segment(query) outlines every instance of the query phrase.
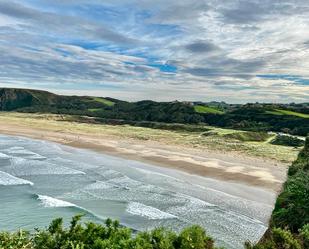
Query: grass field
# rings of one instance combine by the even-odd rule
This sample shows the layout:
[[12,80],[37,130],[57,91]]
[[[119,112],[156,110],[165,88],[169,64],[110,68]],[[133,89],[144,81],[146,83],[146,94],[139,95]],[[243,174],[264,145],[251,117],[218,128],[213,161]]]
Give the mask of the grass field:
[[93,99],[94,101],[99,102],[108,106],[113,106],[115,103],[109,100],[99,97],[93,97]]
[[286,115],[295,116],[303,118],[309,118],[309,114],[307,114],[291,111],[289,110],[275,109],[272,111],[266,111],[266,113],[276,115]]
[[197,106],[194,106],[195,111],[198,113],[206,113],[219,114],[223,114],[225,113],[215,108],[206,106],[199,105],[195,105]]
[[102,108],[90,108],[92,109],[87,109],[92,112],[96,112],[102,110]]
[[[249,156],[260,157],[268,159],[272,159],[283,162],[290,162],[294,161],[300,149],[286,146],[276,145],[269,144],[269,141],[277,135],[274,135],[266,140],[258,142],[256,141],[242,141],[234,135],[228,136],[228,134],[243,133],[243,131],[228,129],[224,129],[212,127],[204,127],[209,129],[210,135],[204,134],[200,132],[180,131],[174,131],[122,125],[114,126],[115,125],[81,123],[75,122],[76,117],[67,115],[37,114],[14,113],[0,112],[0,124],[11,125],[21,125],[33,128],[44,129],[51,131],[61,131],[73,133],[87,134],[111,137],[117,139],[131,139],[143,141],[153,141],[163,143],[169,145],[176,145],[190,148],[203,149],[225,152],[239,152]],[[243,134],[239,135],[243,139]]]

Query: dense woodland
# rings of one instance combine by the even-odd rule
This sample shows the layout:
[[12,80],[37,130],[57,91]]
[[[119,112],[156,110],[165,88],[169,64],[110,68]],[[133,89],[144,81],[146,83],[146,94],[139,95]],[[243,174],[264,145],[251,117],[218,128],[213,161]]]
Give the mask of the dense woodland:
[[295,104],[264,104],[256,103],[240,105],[231,104],[227,104],[223,102],[181,102],[177,101],[171,102],[157,102],[148,100],[136,102],[128,102],[110,98],[104,98],[84,96],[62,96],[43,91],[20,89],[10,89],[2,88],[0,91],[0,110],[5,111],[36,112],[77,115],[83,117],[92,117],[98,122],[117,124],[128,124],[146,126],[150,127],[155,126],[159,123],[163,124],[168,123],[208,125],[229,128],[256,131],[273,131],[305,136],[309,133],[309,103]]

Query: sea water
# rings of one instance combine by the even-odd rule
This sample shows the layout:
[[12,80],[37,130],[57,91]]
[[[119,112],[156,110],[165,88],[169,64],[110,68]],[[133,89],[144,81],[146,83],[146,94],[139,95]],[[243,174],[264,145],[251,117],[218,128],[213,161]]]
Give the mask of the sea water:
[[67,225],[72,216],[81,213],[85,214],[84,220],[102,222],[107,218],[117,219],[124,225],[137,230],[149,230],[162,226],[172,229],[177,232],[187,226],[197,224],[205,228],[208,234],[214,237],[218,245],[228,248],[241,248],[246,240],[256,241],[262,236],[266,229],[276,195],[271,191],[255,187],[196,176],[173,170],[121,158],[114,157],[85,150],[73,148],[49,142],[18,137],[0,135],[0,230],[8,230],[42,228],[46,227],[53,218],[63,217]]

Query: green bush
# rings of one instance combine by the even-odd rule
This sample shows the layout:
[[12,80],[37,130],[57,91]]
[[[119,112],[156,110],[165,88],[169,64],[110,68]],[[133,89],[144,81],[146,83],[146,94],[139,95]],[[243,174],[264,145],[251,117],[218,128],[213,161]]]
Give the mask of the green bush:
[[259,243],[255,245],[253,245],[249,242],[245,243],[245,248],[248,249],[308,249],[309,243],[308,245],[309,239],[309,224],[307,224],[300,230],[300,234],[296,233],[293,234],[290,230],[279,228],[273,228],[269,234],[268,232],[267,238],[265,238]]
[[307,172],[308,174],[309,170],[309,138],[307,138],[303,150],[299,153],[298,158],[295,162],[293,162],[292,166],[289,168],[288,175],[291,176],[295,174],[300,171]]
[[47,229],[37,229],[35,233],[31,235],[27,232],[20,231],[16,233],[10,233],[6,232],[0,233],[0,249],[215,249],[214,242],[211,238],[206,235],[205,230],[198,226],[188,227],[178,234],[169,230],[162,228],[158,228],[148,232],[140,232],[134,235],[131,229],[120,226],[118,221],[114,221],[107,219],[104,225],[97,224],[90,222],[83,225],[80,222],[81,216],[74,216],[68,229],[63,226],[63,221],[61,218],[53,220]]
[[27,232],[20,230],[20,231],[13,233],[4,232],[0,233],[0,249],[33,249],[32,244],[32,242],[30,238],[30,234]]
[[290,146],[295,147],[300,147],[304,145],[305,143],[305,141],[296,137],[285,135],[278,135],[269,143],[276,145]]
[[306,224],[300,231],[300,235],[303,242],[304,248],[309,248],[309,224]]
[[259,142],[266,141],[266,139],[270,138],[270,135],[266,132],[258,132],[250,131],[247,131],[243,132],[238,132],[226,134],[223,136],[230,139],[235,139],[241,141],[250,141]]
[[278,196],[272,216],[269,230],[265,234],[259,243],[255,245],[248,243],[245,245],[247,249],[309,249],[309,168],[308,164],[309,156],[309,138],[307,137],[304,148],[299,154],[298,158],[289,169],[288,175],[288,179],[284,186],[282,193]]
[[285,185],[284,190],[278,197],[273,214],[271,223],[275,226],[282,227],[289,227],[293,232],[297,232],[302,226],[309,222],[309,173],[300,172],[294,176],[289,178]]
[[298,158],[293,164],[289,170],[288,175],[288,179],[284,186],[282,193],[278,196],[271,220],[271,225],[274,227],[282,227],[280,228],[289,227],[293,232],[297,232],[301,227],[309,222],[309,174],[308,170],[309,146],[309,140],[307,137],[306,143],[303,149],[299,154]]

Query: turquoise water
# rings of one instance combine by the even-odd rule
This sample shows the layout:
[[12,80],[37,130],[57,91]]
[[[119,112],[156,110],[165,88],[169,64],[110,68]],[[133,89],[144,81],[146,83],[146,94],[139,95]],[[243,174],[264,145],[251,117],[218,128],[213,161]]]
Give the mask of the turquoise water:
[[178,231],[184,227],[193,224],[198,224],[204,227],[210,235],[216,238],[218,244],[231,248],[240,248],[244,241],[248,239],[255,241],[259,239],[266,229],[267,221],[271,213],[273,203],[276,195],[266,190],[234,183],[199,177],[130,160],[114,157],[85,150],[77,149],[44,141],[8,136],[0,136],[0,230],[32,229],[36,227],[46,227],[53,218],[63,217],[67,223],[74,214],[85,213],[85,220],[92,220],[101,222],[108,217],[120,220],[122,224],[138,230],[147,230],[162,226]]

